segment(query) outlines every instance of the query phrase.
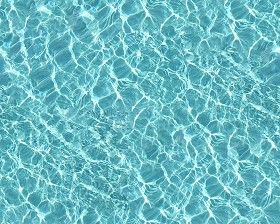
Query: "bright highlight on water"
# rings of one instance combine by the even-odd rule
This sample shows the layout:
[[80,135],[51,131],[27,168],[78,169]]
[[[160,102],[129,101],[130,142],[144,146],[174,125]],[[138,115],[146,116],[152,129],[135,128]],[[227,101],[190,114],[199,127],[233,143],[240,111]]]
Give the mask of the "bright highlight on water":
[[0,0],[0,224],[153,224],[280,224],[280,0],[51,0]]

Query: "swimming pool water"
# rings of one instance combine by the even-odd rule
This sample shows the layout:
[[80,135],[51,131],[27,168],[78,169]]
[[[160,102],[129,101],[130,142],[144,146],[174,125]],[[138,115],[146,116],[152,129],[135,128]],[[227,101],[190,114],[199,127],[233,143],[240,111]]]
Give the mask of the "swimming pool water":
[[128,223],[207,224],[280,224],[280,2],[276,0],[60,0],[0,0],[0,223],[10,224],[63,224]]

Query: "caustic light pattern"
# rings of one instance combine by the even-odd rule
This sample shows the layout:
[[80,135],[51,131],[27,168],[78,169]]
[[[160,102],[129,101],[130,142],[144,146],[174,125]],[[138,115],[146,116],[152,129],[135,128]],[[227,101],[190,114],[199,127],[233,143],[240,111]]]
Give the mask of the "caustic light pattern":
[[155,224],[159,223],[176,224],[280,224],[280,4],[278,0],[0,0],[0,223],[9,224],[126,224]]

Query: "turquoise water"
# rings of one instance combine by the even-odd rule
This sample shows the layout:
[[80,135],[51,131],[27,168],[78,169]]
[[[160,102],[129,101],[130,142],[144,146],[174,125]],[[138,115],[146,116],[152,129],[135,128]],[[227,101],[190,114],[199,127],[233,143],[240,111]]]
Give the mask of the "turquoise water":
[[276,0],[86,0],[0,0],[0,223],[9,224],[64,224],[142,223],[193,224],[280,224],[280,2]]

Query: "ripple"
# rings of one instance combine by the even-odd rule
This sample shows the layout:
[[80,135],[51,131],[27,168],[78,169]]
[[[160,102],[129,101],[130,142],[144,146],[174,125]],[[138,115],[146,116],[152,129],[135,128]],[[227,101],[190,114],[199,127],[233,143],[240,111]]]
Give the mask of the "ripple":
[[274,0],[253,1],[239,0],[220,2],[215,0],[117,1],[85,1],[81,0],[65,1],[3,0],[0,4],[0,187],[0,223],[194,223],[279,223],[279,174],[280,122],[279,17],[279,3]]

